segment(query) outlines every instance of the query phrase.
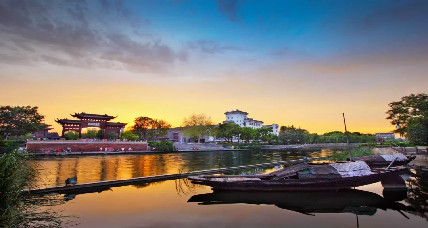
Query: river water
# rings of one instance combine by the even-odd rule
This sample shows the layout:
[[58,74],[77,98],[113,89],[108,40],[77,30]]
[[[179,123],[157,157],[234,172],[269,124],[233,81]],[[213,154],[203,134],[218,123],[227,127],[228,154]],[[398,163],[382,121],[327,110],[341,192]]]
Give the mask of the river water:
[[[65,201],[51,209],[64,215],[77,216],[71,218],[68,225],[82,227],[378,227],[427,227],[428,203],[428,174],[413,170],[417,175],[407,182],[412,186],[411,190],[384,192],[380,182],[348,191],[304,193],[300,192],[276,193],[259,193],[213,192],[209,187],[191,184],[187,179],[182,179],[103,189],[83,194],[60,195]],[[63,185],[66,178],[76,176],[79,183],[175,173],[208,169],[255,164],[283,160],[290,160],[306,156],[310,157],[327,156],[335,152],[328,150],[317,151],[225,151],[161,154],[131,155],[82,156],[70,157],[50,157],[38,158],[32,162],[40,169],[40,182],[44,186]]]

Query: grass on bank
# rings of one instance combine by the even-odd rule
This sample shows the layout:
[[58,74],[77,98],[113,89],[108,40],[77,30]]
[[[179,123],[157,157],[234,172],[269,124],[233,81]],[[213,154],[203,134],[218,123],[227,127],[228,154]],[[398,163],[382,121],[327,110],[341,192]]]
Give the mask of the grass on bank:
[[44,206],[52,206],[62,202],[62,200],[57,197],[41,197],[32,196],[27,190],[37,187],[36,186],[35,180],[37,176],[37,170],[28,163],[29,158],[27,154],[15,150],[1,155],[0,160],[0,227],[61,227],[63,218],[54,212],[41,208]]
[[[374,155],[374,154],[372,151],[372,147],[355,147],[350,149],[351,151],[351,156],[354,157],[358,157]],[[345,161],[349,158],[349,154],[346,150],[338,153],[336,153],[329,157],[330,160],[333,161]]]

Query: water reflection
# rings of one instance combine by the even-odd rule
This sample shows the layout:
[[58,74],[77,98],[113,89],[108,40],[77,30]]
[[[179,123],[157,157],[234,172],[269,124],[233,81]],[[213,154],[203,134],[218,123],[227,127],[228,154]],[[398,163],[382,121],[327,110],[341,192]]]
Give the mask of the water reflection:
[[352,190],[317,192],[273,192],[269,193],[251,192],[217,192],[195,195],[190,198],[187,202],[197,202],[201,205],[224,204],[236,204],[240,203],[261,205],[259,204],[274,205],[279,208],[293,211],[313,216],[318,213],[350,213],[358,215],[374,215],[378,209],[386,210],[389,209],[400,211],[412,212],[416,209],[398,202],[388,200],[374,193],[360,190]]
[[425,218],[428,222],[428,172],[419,170],[413,170],[414,174],[414,176],[409,182],[412,189],[409,192],[408,197],[405,201],[417,210],[412,214]]
[[[360,227],[426,227],[426,221],[424,217],[427,213],[426,202],[418,201],[426,199],[426,192],[415,189],[427,186],[415,185],[413,190],[402,189],[398,191],[382,191],[380,182],[372,186],[378,194],[369,191],[365,188],[342,191],[322,192],[286,192],[278,193],[212,192],[209,187],[191,184],[187,179],[178,179],[158,182],[146,183],[129,186],[95,189],[89,191],[68,193],[64,196],[66,200],[64,204],[54,207],[58,211],[63,211],[67,214],[78,216],[79,227],[140,227],[144,226],[155,227],[252,227],[266,226],[271,227],[347,227],[356,226],[358,218]],[[414,177],[417,183],[427,184],[418,177]]]
[[198,170],[228,167],[246,165],[301,158],[301,156],[315,157],[332,155],[334,152],[330,150],[322,150],[320,151],[222,151],[191,153],[154,154],[140,155],[117,155],[95,156],[61,157],[50,157],[40,158],[32,161],[33,164],[39,167],[40,173],[39,180],[41,187],[56,186],[64,185],[67,178],[76,176],[79,183],[84,183],[108,180],[128,179],[129,178],[186,172]]

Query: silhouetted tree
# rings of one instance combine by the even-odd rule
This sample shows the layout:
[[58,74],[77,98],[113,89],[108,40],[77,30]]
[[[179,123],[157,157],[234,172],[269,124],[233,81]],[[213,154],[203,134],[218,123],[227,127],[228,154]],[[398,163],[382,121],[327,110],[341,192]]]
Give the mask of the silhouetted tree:
[[29,106],[0,106],[0,134],[6,136],[19,136],[24,135],[28,133],[33,133],[40,129],[43,125],[40,123],[44,120],[44,116],[38,113],[38,106],[33,107]]
[[210,117],[209,117],[204,114],[192,114],[192,115],[184,119],[183,122],[184,127],[183,134],[188,137],[195,138],[197,138],[198,142],[200,142],[200,138],[204,136],[208,136],[213,135],[213,131],[214,127]]

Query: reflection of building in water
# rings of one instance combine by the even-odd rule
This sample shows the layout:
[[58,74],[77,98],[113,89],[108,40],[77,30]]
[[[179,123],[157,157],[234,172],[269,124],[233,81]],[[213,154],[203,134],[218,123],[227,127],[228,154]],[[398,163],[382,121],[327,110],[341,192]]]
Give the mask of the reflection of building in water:
[[63,128],[62,133],[62,137],[64,137],[64,134],[69,131],[75,131],[79,133],[79,138],[81,138],[81,135],[89,130],[104,130],[104,134],[105,136],[110,133],[115,133],[118,139],[120,133],[125,127],[126,123],[112,122],[107,122],[109,121],[116,118],[116,117],[105,114],[104,115],[94,114],[88,114],[83,112],[81,113],[76,113],[70,116],[72,116],[79,119],[78,120],[62,119],[57,119],[56,122],[62,125]]
[[172,156],[170,155],[159,154],[157,155],[144,155],[108,156],[78,157],[72,157],[48,160],[34,161],[35,165],[41,164],[40,171],[42,185],[53,186],[63,186],[67,178],[77,176],[77,183],[84,183],[111,180],[125,179],[137,177],[150,176],[177,173],[181,170],[189,170],[182,167],[186,165],[180,157],[181,155]]
[[102,159],[99,174],[100,172],[100,180],[116,180],[117,178],[117,172],[119,164],[119,162],[117,158],[115,159],[111,157],[103,157]]

